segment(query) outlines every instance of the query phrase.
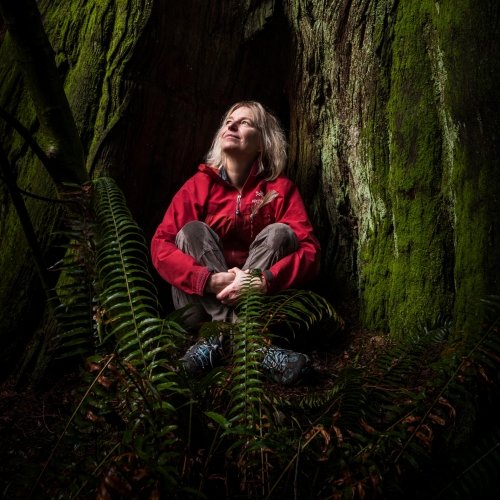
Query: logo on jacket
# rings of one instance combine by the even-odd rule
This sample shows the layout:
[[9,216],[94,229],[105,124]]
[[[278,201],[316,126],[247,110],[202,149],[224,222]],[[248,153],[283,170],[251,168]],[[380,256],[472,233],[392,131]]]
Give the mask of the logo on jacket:
[[261,191],[256,191],[255,198],[251,202],[252,204],[250,217],[253,218],[263,206],[273,201],[279,194],[276,190],[271,190],[265,194]]

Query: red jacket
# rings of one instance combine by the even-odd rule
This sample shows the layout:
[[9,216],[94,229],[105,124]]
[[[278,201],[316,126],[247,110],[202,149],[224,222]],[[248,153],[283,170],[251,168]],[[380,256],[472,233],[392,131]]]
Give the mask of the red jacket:
[[222,177],[218,169],[201,164],[198,172],[185,183],[175,195],[152,239],[151,248],[153,263],[160,275],[169,283],[188,294],[202,295],[211,271],[177,248],[175,242],[176,235],[185,224],[193,220],[203,221],[219,235],[228,267],[242,267],[247,257],[250,244],[258,233],[269,224],[279,222],[287,224],[296,234],[299,245],[298,250],[278,261],[270,269],[273,278],[268,284],[271,292],[302,285],[314,278],[319,270],[320,247],[308,218],[303,202],[296,186],[283,175],[272,181],[267,181],[260,175],[255,175],[255,165],[240,192]]

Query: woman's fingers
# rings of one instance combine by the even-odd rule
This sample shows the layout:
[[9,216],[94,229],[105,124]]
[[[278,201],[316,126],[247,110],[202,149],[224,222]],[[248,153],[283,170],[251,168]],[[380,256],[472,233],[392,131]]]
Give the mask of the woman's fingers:
[[[234,281],[227,286],[215,296],[225,305],[232,305],[236,303],[243,290],[244,286],[248,286],[249,270],[244,271],[238,268],[233,268],[228,270],[229,273],[235,273]],[[266,293],[267,288],[265,282],[260,278],[256,277],[251,279],[251,286],[258,288],[261,292]]]

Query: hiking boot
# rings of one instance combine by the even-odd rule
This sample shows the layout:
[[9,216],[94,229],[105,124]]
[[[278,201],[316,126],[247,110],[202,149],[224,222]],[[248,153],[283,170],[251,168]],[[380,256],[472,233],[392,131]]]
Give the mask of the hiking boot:
[[310,361],[308,355],[277,347],[271,346],[262,349],[264,356],[261,366],[265,375],[272,380],[283,385],[292,385],[298,382],[305,375],[310,371]]
[[192,345],[179,360],[186,371],[192,374],[199,374],[214,368],[223,357],[224,356],[222,344],[222,339],[218,337],[213,336],[206,338],[202,338]]

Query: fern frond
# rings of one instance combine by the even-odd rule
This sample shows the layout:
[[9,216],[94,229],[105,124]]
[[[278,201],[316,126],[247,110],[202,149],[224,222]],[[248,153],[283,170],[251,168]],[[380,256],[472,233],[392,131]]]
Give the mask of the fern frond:
[[56,309],[56,316],[61,326],[61,332],[54,337],[51,347],[55,358],[64,358],[76,356],[84,357],[92,353],[98,342],[94,319],[95,309],[95,250],[94,246],[95,220],[91,205],[91,189],[87,186],[74,186],[72,190],[68,189],[61,195],[66,203],[63,222],[63,228],[58,234],[66,243],[60,245],[65,251],[65,255],[62,260],[57,266],[57,270],[62,273],[56,290],[59,300],[59,304]]
[[324,318],[330,318],[335,320],[339,326],[343,326],[343,320],[328,301],[323,297],[309,290],[301,290],[290,289],[282,291],[278,294],[269,296],[262,306],[261,314],[265,320],[263,326],[266,330],[273,325],[280,324],[285,324],[292,332],[301,327],[309,328],[314,324],[319,322]]
[[[160,318],[159,304],[148,264],[148,250],[141,231],[130,215],[122,193],[111,179],[101,178],[94,182],[95,239],[82,223],[71,228],[72,238],[63,266],[71,278],[70,283],[60,284],[59,293],[64,299],[64,307],[59,310],[61,318],[65,319],[67,327],[62,341],[66,351],[85,353],[85,349],[80,345],[81,339],[89,341],[93,326],[98,334],[99,348],[116,352],[110,357],[95,357],[87,360],[91,372],[97,375],[90,381],[71,421],[81,437],[94,435],[99,444],[95,449],[97,457],[85,452],[88,477],[95,481],[96,471],[108,477],[124,455],[130,457],[139,469],[153,471],[153,484],[159,477],[167,484],[177,484],[179,477],[178,464],[184,448],[178,433],[178,409],[190,402],[191,395],[172,366],[175,362],[178,344],[183,340],[185,331],[176,320]],[[82,249],[91,249],[93,254],[95,240],[95,258],[89,259]],[[69,422],[65,432],[71,440]],[[88,487],[95,489],[98,485],[89,483]],[[78,485],[78,491],[82,491],[83,485]]]
[[252,280],[255,276],[250,275],[244,285],[244,289],[238,305],[238,322],[233,325],[232,341],[233,345],[233,354],[232,359],[233,367],[230,391],[231,399],[231,406],[229,412],[229,419],[232,424],[250,432],[254,431],[260,419],[259,406],[263,399],[263,393],[260,366],[262,355],[261,350],[264,344],[262,336],[261,312],[263,301],[263,295],[252,286]]
[[177,323],[163,320],[159,317],[159,305],[155,286],[148,267],[148,249],[141,231],[131,216],[122,193],[113,181],[107,177],[95,180],[95,207],[99,230],[96,246],[100,304],[107,326],[105,340],[113,340],[117,346],[117,352],[124,356],[133,366],[144,369],[150,374],[160,371],[169,358],[168,354],[174,347],[173,338],[183,335],[183,329]]

